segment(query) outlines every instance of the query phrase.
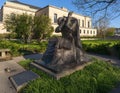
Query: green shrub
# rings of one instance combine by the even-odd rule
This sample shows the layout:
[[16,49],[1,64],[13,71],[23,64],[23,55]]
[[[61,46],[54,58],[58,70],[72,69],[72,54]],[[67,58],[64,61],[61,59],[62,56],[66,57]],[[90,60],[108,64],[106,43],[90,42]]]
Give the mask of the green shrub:
[[82,41],[82,44],[85,51],[92,53],[100,54],[107,55],[116,56],[120,58],[120,51],[119,53],[120,49],[120,41],[116,40],[112,41],[111,39],[111,41],[103,40],[85,40],[87,41]]
[[11,34],[0,34],[0,40],[3,39],[9,38],[9,35]]
[[33,71],[40,75],[40,78],[36,80],[32,81],[23,89],[22,89],[21,93],[108,93],[112,88],[116,87],[117,83],[120,82],[120,68],[113,66],[109,63],[95,59],[94,59],[92,64],[91,64],[87,66],[82,70],[76,72],[68,76],[64,77],[59,80],[54,79],[43,72],[39,70],[33,68],[29,68]]
[[120,43],[118,43],[113,46],[117,56],[120,58]]
[[47,44],[47,42],[43,42],[35,44],[25,44],[18,41],[3,40],[1,40],[0,43],[0,49],[5,49],[6,48],[11,50],[11,53],[13,56],[26,55],[34,53],[40,53],[45,51]]

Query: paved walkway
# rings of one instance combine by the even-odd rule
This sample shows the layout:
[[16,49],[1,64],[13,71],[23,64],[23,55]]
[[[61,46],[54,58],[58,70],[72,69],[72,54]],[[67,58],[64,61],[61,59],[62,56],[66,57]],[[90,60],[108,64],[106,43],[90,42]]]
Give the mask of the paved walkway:
[[88,54],[88,55],[98,58],[102,60],[109,61],[111,61],[112,64],[118,66],[120,66],[120,59],[116,58],[117,57],[112,57],[104,55],[94,54]]
[[[13,58],[13,60],[8,61],[0,62],[0,93],[16,93],[16,91],[12,85],[8,78],[10,78],[8,77],[14,75],[23,71],[25,71],[25,69],[18,64],[17,63],[22,60],[29,59],[29,58],[32,59],[36,59],[36,60],[40,59],[42,55],[40,54],[35,54],[31,55],[23,56]],[[120,60],[115,58],[112,58],[108,56],[104,56],[93,54],[88,54],[88,55],[99,58],[99,59],[106,60],[106,61],[111,60],[111,62],[115,65],[120,66]],[[119,87],[111,91],[110,93],[120,93],[120,85]],[[12,72],[8,73],[3,70],[8,67],[12,69]]]
[[[40,58],[42,56],[39,54],[33,54],[35,55],[23,56],[13,58],[13,60],[8,61],[0,62],[0,93],[16,93],[16,91],[11,83],[8,78],[13,75],[14,75],[23,71],[25,71],[25,69],[18,64],[16,63],[22,60],[29,59],[27,58],[35,59],[36,59],[36,60]],[[4,69],[8,67],[11,68],[12,71],[10,73],[6,72],[5,71]]]

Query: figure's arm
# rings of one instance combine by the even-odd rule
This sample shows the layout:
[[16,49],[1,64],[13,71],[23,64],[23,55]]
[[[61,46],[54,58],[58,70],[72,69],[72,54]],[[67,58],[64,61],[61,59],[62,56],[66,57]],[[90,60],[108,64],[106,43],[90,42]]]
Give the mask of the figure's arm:
[[55,32],[61,32],[62,29],[65,24],[66,18],[67,17],[62,17],[58,19],[58,25],[60,25],[56,28]]
[[75,18],[71,17],[68,17],[68,19],[66,23],[66,27],[69,28],[70,31],[74,31],[74,30],[76,27],[77,22]]

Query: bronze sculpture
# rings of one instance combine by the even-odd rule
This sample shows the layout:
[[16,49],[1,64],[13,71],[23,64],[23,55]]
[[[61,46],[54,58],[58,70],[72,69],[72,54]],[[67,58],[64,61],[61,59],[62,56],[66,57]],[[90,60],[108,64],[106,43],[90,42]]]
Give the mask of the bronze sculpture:
[[68,17],[60,17],[58,20],[58,26],[55,31],[57,33],[61,32],[62,33],[62,37],[53,38],[49,40],[48,46],[47,49],[42,58],[43,64],[44,66],[53,71],[57,73],[64,71],[62,70],[70,69],[78,65],[80,65],[88,61],[82,48],[82,45],[80,39],[79,27],[78,20],[76,18],[72,17],[72,12],[69,12]]

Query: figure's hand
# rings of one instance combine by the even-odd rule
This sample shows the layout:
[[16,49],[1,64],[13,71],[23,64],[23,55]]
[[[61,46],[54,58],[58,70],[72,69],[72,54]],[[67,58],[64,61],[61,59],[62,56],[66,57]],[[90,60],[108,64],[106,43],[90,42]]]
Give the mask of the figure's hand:
[[58,27],[58,30],[61,31],[61,27]]
[[61,28],[59,27],[57,27],[55,31],[57,34],[57,32],[61,32]]

